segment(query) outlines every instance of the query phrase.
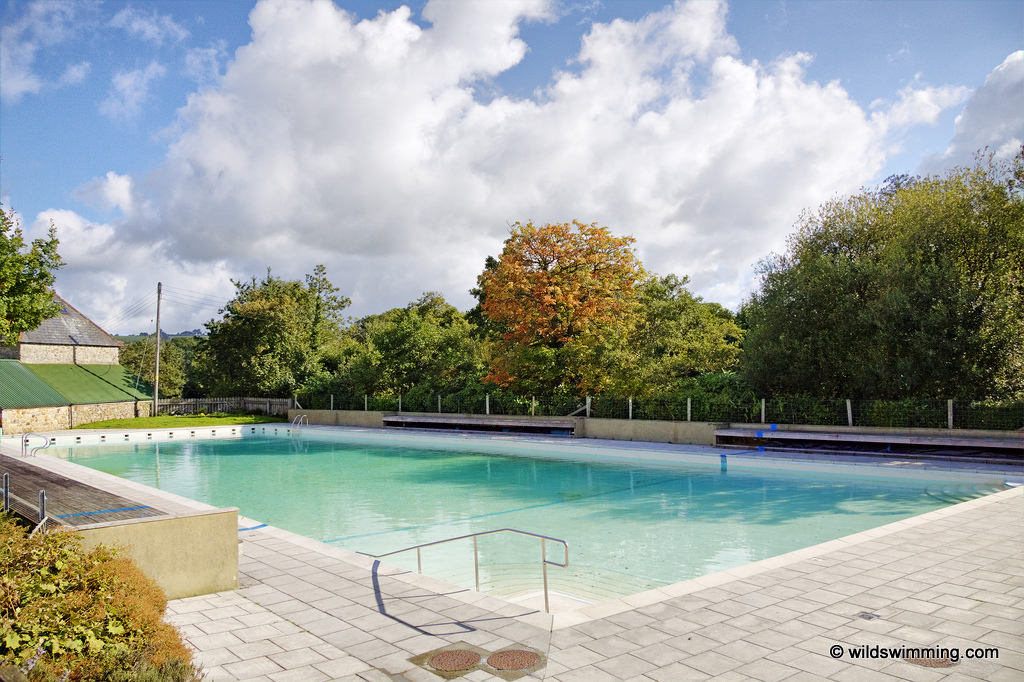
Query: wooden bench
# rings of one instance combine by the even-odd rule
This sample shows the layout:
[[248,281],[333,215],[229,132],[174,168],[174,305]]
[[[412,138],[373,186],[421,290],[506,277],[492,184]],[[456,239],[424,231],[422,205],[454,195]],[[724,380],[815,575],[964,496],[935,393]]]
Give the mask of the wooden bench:
[[714,430],[716,446],[781,450],[790,449],[795,450],[836,452],[841,450],[877,454],[898,454],[912,457],[979,460],[984,459],[1024,461],[1024,434],[1009,432],[1004,435],[982,435],[952,431],[947,434],[926,433],[916,434],[845,430],[825,431],[774,429],[769,424],[759,428],[732,427]]
[[574,435],[576,423],[574,419],[556,418],[537,418],[513,416],[491,416],[456,414],[402,414],[383,415],[382,419],[385,427],[397,427],[500,432],[539,433],[554,435]]

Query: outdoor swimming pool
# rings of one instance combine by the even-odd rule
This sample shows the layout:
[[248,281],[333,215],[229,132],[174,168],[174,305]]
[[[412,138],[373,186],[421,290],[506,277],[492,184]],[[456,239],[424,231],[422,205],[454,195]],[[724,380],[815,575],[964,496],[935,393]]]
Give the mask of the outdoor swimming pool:
[[[216,506],[237,506],[243,516],[353,551],[380,554],[417,544],[498,528],[514,528],[567,540],[571,551],[569,569],[548,569],[552,590],[590,601],[598,601],[681,581],[799,549],[1006,488],[996,477],[904,476],[892,471],[877,473],[870,467],[845,467],[830,474],[814,467],[766,468],[708,456],[675,457],[684,461],[669,466],[636,460],[645,453],[507,439],[391,436],[383,433],[326,433],[310,428],[299,437],[252,434],[239,438],[114,443],[48,448],[48,453],[95,469]],[[538,591],[540,548],[536,540],[503,534],[479,540],[482,591],[510,597]],[[470,588],[474,582],[471,541],[423,551],[423,573]],[[414,552],[386,560],[415,570]],[[561,548],[548,546],[549,559],[561,561]]]

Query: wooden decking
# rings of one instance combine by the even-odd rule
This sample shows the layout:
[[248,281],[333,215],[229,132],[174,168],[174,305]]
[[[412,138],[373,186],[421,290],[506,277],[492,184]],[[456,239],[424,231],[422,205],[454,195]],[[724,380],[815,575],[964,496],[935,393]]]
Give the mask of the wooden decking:
[[0,454],[0,475],[9,474],[10,489],[9,500],[10,509],[34,523],[40,522],[38,501],[40,490],[45,490],[46,515],[52,521],[75,527],[115,521],[119,521],[165,515],[163,511],[133,500],[113,494],[32,465],[32,458],[21,458]]

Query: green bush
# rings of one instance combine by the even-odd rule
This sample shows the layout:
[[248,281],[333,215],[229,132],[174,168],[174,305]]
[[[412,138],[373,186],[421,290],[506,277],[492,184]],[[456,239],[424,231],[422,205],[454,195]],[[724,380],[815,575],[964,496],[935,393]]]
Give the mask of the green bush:
[[78,537],[67,531],[45,532],[30,536],[13,515],[3,512],[0,516],[0,589],[0,657],[24,668],[34,656],[39,661],[28,673],[32,682],[55,682],[59,680],[99,682],[191,682],[202,678],[201,670],[191,662],[191,655],[176,629],[162,620],[167,600],[161,589],[130,560],[118,557],[116,551],[102,546],[88,551],[82,549]]

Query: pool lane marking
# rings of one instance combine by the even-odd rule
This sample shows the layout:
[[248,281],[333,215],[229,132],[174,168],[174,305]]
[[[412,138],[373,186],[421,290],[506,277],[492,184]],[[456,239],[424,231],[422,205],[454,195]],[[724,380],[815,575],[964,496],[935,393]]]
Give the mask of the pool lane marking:
[[335,543],[375,536],[421,529],[436,526],[440,526],[523,511],[581,501],[642,488],[653,487],[678,480],[674,478],[667,478],[645,484],[635,485],[625,488],[615,489],[591,495],[572,498],[518,508],[454,519],[450,521],[425,524],[363,534],[322,541],[326,543]]
[[67,518],[81,516],[120,512],[133,511],[148,509],[153,509],[149,506],[139,506],[137,507],[103,510],[59,515],[53,518]]

